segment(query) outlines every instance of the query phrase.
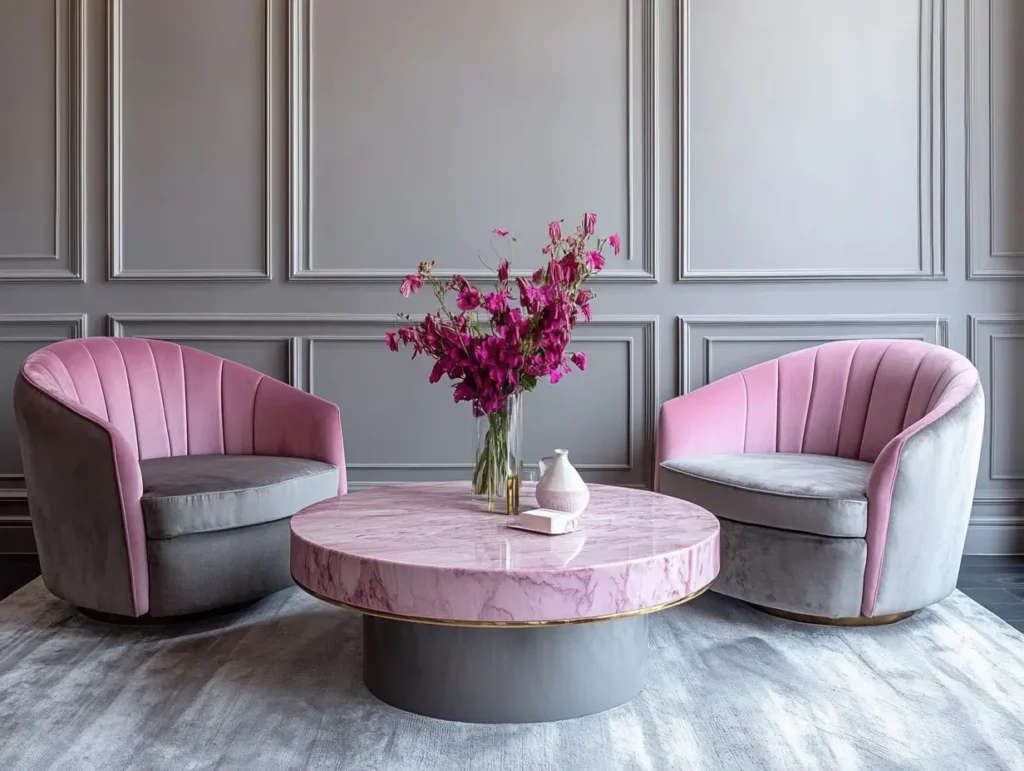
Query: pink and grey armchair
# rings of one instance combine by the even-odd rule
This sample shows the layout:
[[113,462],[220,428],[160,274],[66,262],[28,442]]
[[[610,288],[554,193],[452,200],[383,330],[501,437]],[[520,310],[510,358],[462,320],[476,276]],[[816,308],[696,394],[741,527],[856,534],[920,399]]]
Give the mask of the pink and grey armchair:
[[948,349],[912,340],[835,341],[752,367],[664,403],[660,414],[655,489],[705,506],[721,520],[722,566],[714,590],[778,613],[810,621],[841,623],[887,623],[944,598],[954,589],[966,537],[979,463],[984,420],[984,398],[977,370],[966,358]]
[[59,342],[32,354],[23,364],[15,385],[14,402],[30,510],[44,581],[50,592],[83,609],[121,617],[170,617],[246,602],[289,586],[288,518],[306,505],[346,492],[346,478],[338,407],[251,369],[198,350],[162,341],[127,338],[89,338]]

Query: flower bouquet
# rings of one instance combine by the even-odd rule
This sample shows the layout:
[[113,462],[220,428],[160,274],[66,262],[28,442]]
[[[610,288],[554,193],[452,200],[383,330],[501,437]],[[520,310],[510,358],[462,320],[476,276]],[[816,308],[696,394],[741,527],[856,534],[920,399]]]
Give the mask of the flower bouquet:
[[[620,253],[620,236],[595,237],[596,215],[588,212],[574,231],[563,237],[560,220],[549,223],[547,244],[542,250],[548,262],[531,275],[512,278],[510,260],[500,259],[493,291],[484,291],[457,274],[444,281],[432,273],[434,262],[421,262],[417,272],[406,277],[399,290],[406,299],[428,284],[441,307],[414,325],[408,314],[399,314],[399,322],[406,325],[386,335],[387,346],[396,352],[400,346],[412,346],[412,358],[425,353],[436,360],[428,380],[433,384],[445,377],[452,381],[454,402],[469,401],[478,424],[478,440],[472,482],[474,496],[487,499],[488,509],[494,512],[496,500],[505,499],[505,513],[517,514],[522,465],[522,394],[532,391],[543,377],[556,384],[574,366],[583,371],[587,364],[584,352],[565,353],[578,317],[590,320],[593,292],[582,285],[603,268],[605,245]],[[494,230],[491,235],[512,250],[516,239],[506,230]],[[455,309],[448,307],[449,295],[455,295]]]

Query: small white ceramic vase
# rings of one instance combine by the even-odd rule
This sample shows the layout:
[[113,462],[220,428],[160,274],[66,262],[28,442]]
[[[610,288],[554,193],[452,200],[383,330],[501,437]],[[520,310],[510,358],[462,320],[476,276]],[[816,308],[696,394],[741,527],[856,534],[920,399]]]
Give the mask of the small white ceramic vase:
[[579,514],[585,510],[589,502],[590,495],[588,487],[580,475],[569,461],[567,450],[556,449],[554,456],[540,459],[540,479],[536,487],[535,494],[537,502],[541,508],[575,514]]

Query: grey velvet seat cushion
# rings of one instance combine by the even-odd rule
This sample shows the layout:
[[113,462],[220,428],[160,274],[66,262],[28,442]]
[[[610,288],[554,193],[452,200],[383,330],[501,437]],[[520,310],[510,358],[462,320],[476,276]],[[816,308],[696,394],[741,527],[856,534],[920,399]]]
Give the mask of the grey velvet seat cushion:
[[662,464],[661,489],[663,493],[691,501],[707,509],[720,518],[773,528],[825,536],[863,538],[867,529],[867,505],[866,490],[872,464],[859,461],[825,456],[797,454],[757,454],[739,453],[688,457],[670,460]]
[[144,489],[141,503],[147,538],[164,539],[183,535],[218,531],[266,523],[290,517],[306,506],[337,495],[339,478],[338,469],[333,465],[310,460],[281,457],[226,455],[195,455],[145,460],[140,463]]

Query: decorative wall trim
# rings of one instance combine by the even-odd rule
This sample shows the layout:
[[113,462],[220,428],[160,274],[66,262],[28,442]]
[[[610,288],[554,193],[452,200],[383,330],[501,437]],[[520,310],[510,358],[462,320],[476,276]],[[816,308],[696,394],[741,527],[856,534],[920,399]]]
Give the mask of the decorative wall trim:
[[[1024,339],[1024,329],[1020,334],[1006,333],[990,333],[987,349],[989,357],[987,372],[982,371],[982,383],[986,381],[988,410],[986,414],[988,435],[986,445],[988,452],[989,467],[986,475],[989,482],[1017,482],[1024,481],[1024,474],[998,474],[993,472],[996,445],[995,441],[1000,423],[994,414],[996,395],[999,391],[995,374],[995,342],[1001,339]],[[978,367],[981,350],[981,327],[988,325],[1010,325],[1024,327],[1024,315],[1016,314],[969,314],[968,319],[968,358]],[[976,501],[984,501],[992,504],[1001,503],[1024,502],[1024,489],[997,489],[980,491],[976,496]]]
[[[997,168],[994,154],[994,132],[992,87],[994,72],[992,52],[993,26],[993,5],[991,0],[972,0],[966,7],[966,60],[965,79],[966,137],[967,205],[966,224],[967,280],[1024,278],[1024,265],[1012,258],[1024,258],[1024,244],[1007,251],[995,251],[995,237],[993,169]],[[1008,267],[985,267],[986,261],[1006,259],[1018,264]]]
[[[88,328],[87,314],[63,313],[54,314],[0,314],[0,345],[7,343],[30,343],[44,345],[69,339],[77,339],[85,336]],[[0,501],[27,501],[27,496],[24,483],[24,475],[0,472]],[[28,334],[8,333],[4,331],[5,327],[15,327],[20,326],[46,326],[63,330],[64,334]],[[5,524],[3,520],[13,518],[18,519],[22,515],[6,515],[0,510],[0,527]],[[28,522],[27,512],[22,519]]]
[[[626,252],[627,260],[634,260],[639,246],[642,269],[606,269],[593,279],[600,282],[653,283],[658,281],[657,239],[658,223],[658,67],[659,13],[657,0],[627,0],[627,28],[628,192],[629,235]],[[310,182],[311,150],[310,100],[313,0],[289,0],[289,281],[387,282],[401,280],[408,271],[401,269],[325,268],[315,266],[311,240],[312,208]],[[457,273],[471,280],[493,279],[493,273],[480,269],[459,270],[441,267],[434,270],[435,275],[444,278]],[[635,86],[634,69],[637,65],[634,37],[638,23],[640,31],[640,89]],[[635,152],[637,140],[642,144],[642,168],[636,169]],[[528,277],[533,271],[521,271],[514,274]]]
[[[657,316],[599,315],[590,322],[580,323],[579,328],[635,326],[641,329],[639,344],[643,355],[644,390],[642,396],[643,429],[637,429],[634,419],[638,389],[636,382],[635,349],[636,338],[620,335],[581,337],[577,340],[583,345],[593,342],[623,342],[627,344],[629,361],[628,403],[627,407],[629,418],[627,431],[628,459],[625,464],[585,463],[575,464],[579,470],[587,472],[602,471],[631,472],[636,470],[637,447],[636,432],[642,430],[643,443],[641,451],[645,482],[642,486],[650,486],[653,481],[654,443],[658,402],[660,391],[658,364],[658,320]],[[312,393],[315,371],[315,342],[344,342],[381,344],[381,335],[354,334],[308,335],[303,337],[305,367],[300,380],[305,390]],[[473,464],[469,462],[449,463],[350,463],[346,467],[351,470],[427,471],[472,469]],[[325,321],[358,327],[391,325],[395,323],[394,316],[375,314],[336,315]],[[368,487],[397,483],[393,482],[361,480],[358,484]],[[422,315],[411,315],[412,324],[422,320]]]
[[145,281],[266,281],[272,279],[273,245],[275,226],[273,199],[275,179],[273,153],[275,144],[273,85],[276,59],[273,18],[274,0],[265,0],[265,108],[264,198],[263,205],[264,242],[262,269],[213,269],[209,270],[135,269],[126,266],[123,239],[123,92],[123,0],[108,0],[109,43],[108,60],[108,93],[109,105],[108,124],[109,248],[108,278],[112,280]]
[[680,0],[678,39],[678,105],[679,147],[677,236],[680,256],[677,273],[678,281],[734,282],[782,280],[853,280],[946,279],[945,228],[946,213],[945,190],[945,38],[946,0],[919,0],[921,26],[919,40],[920,58],[918,71],[920,112],[918,126],[919,148],[919,211],[918,270],[882,272],[875,270],[841,269],[787,269],[783,268],[726,270],[694,267],[690,239],[690,149],[689,106],[691,66],[690,61],[690,16],[693,0]]
[[[55,161],[54,240],[57,248],[54,254],[0,254],[0,282],[66,282],[83,283],[86,279],[86,193],[86,95],[88,39],[86,16],[78,0],[54,0],[55,12],[54,40],[55,46],[54,72],[55,144]],[[7,268],[2,265],[6,260],[23,260],[58,261],[65,256],[67,261],[67,268]]]
[[[690,360],[693,349],[693,328],[701,326],[726,326],[747,327],[754,325],[764,328],[786,326],[807,327],[824,326],[854,330],[858,328],[883,325],[922,324],[935,325],[938,344],[948,348],[949,341],[949,317],[941,314],[857,314],[853,315],[785,316],[762,315],[677,316],[679,340],[679,362],[677,394],[690,392]],[[838,340],[858,339],[859,335],[827,334],[773,335],[769,334],[707,337],[702,362],[702,381],[710,382],[713,342],[768,342],[779,341],[807,343],[808,347]],[[916,336],[908,339],[926,339]]]

